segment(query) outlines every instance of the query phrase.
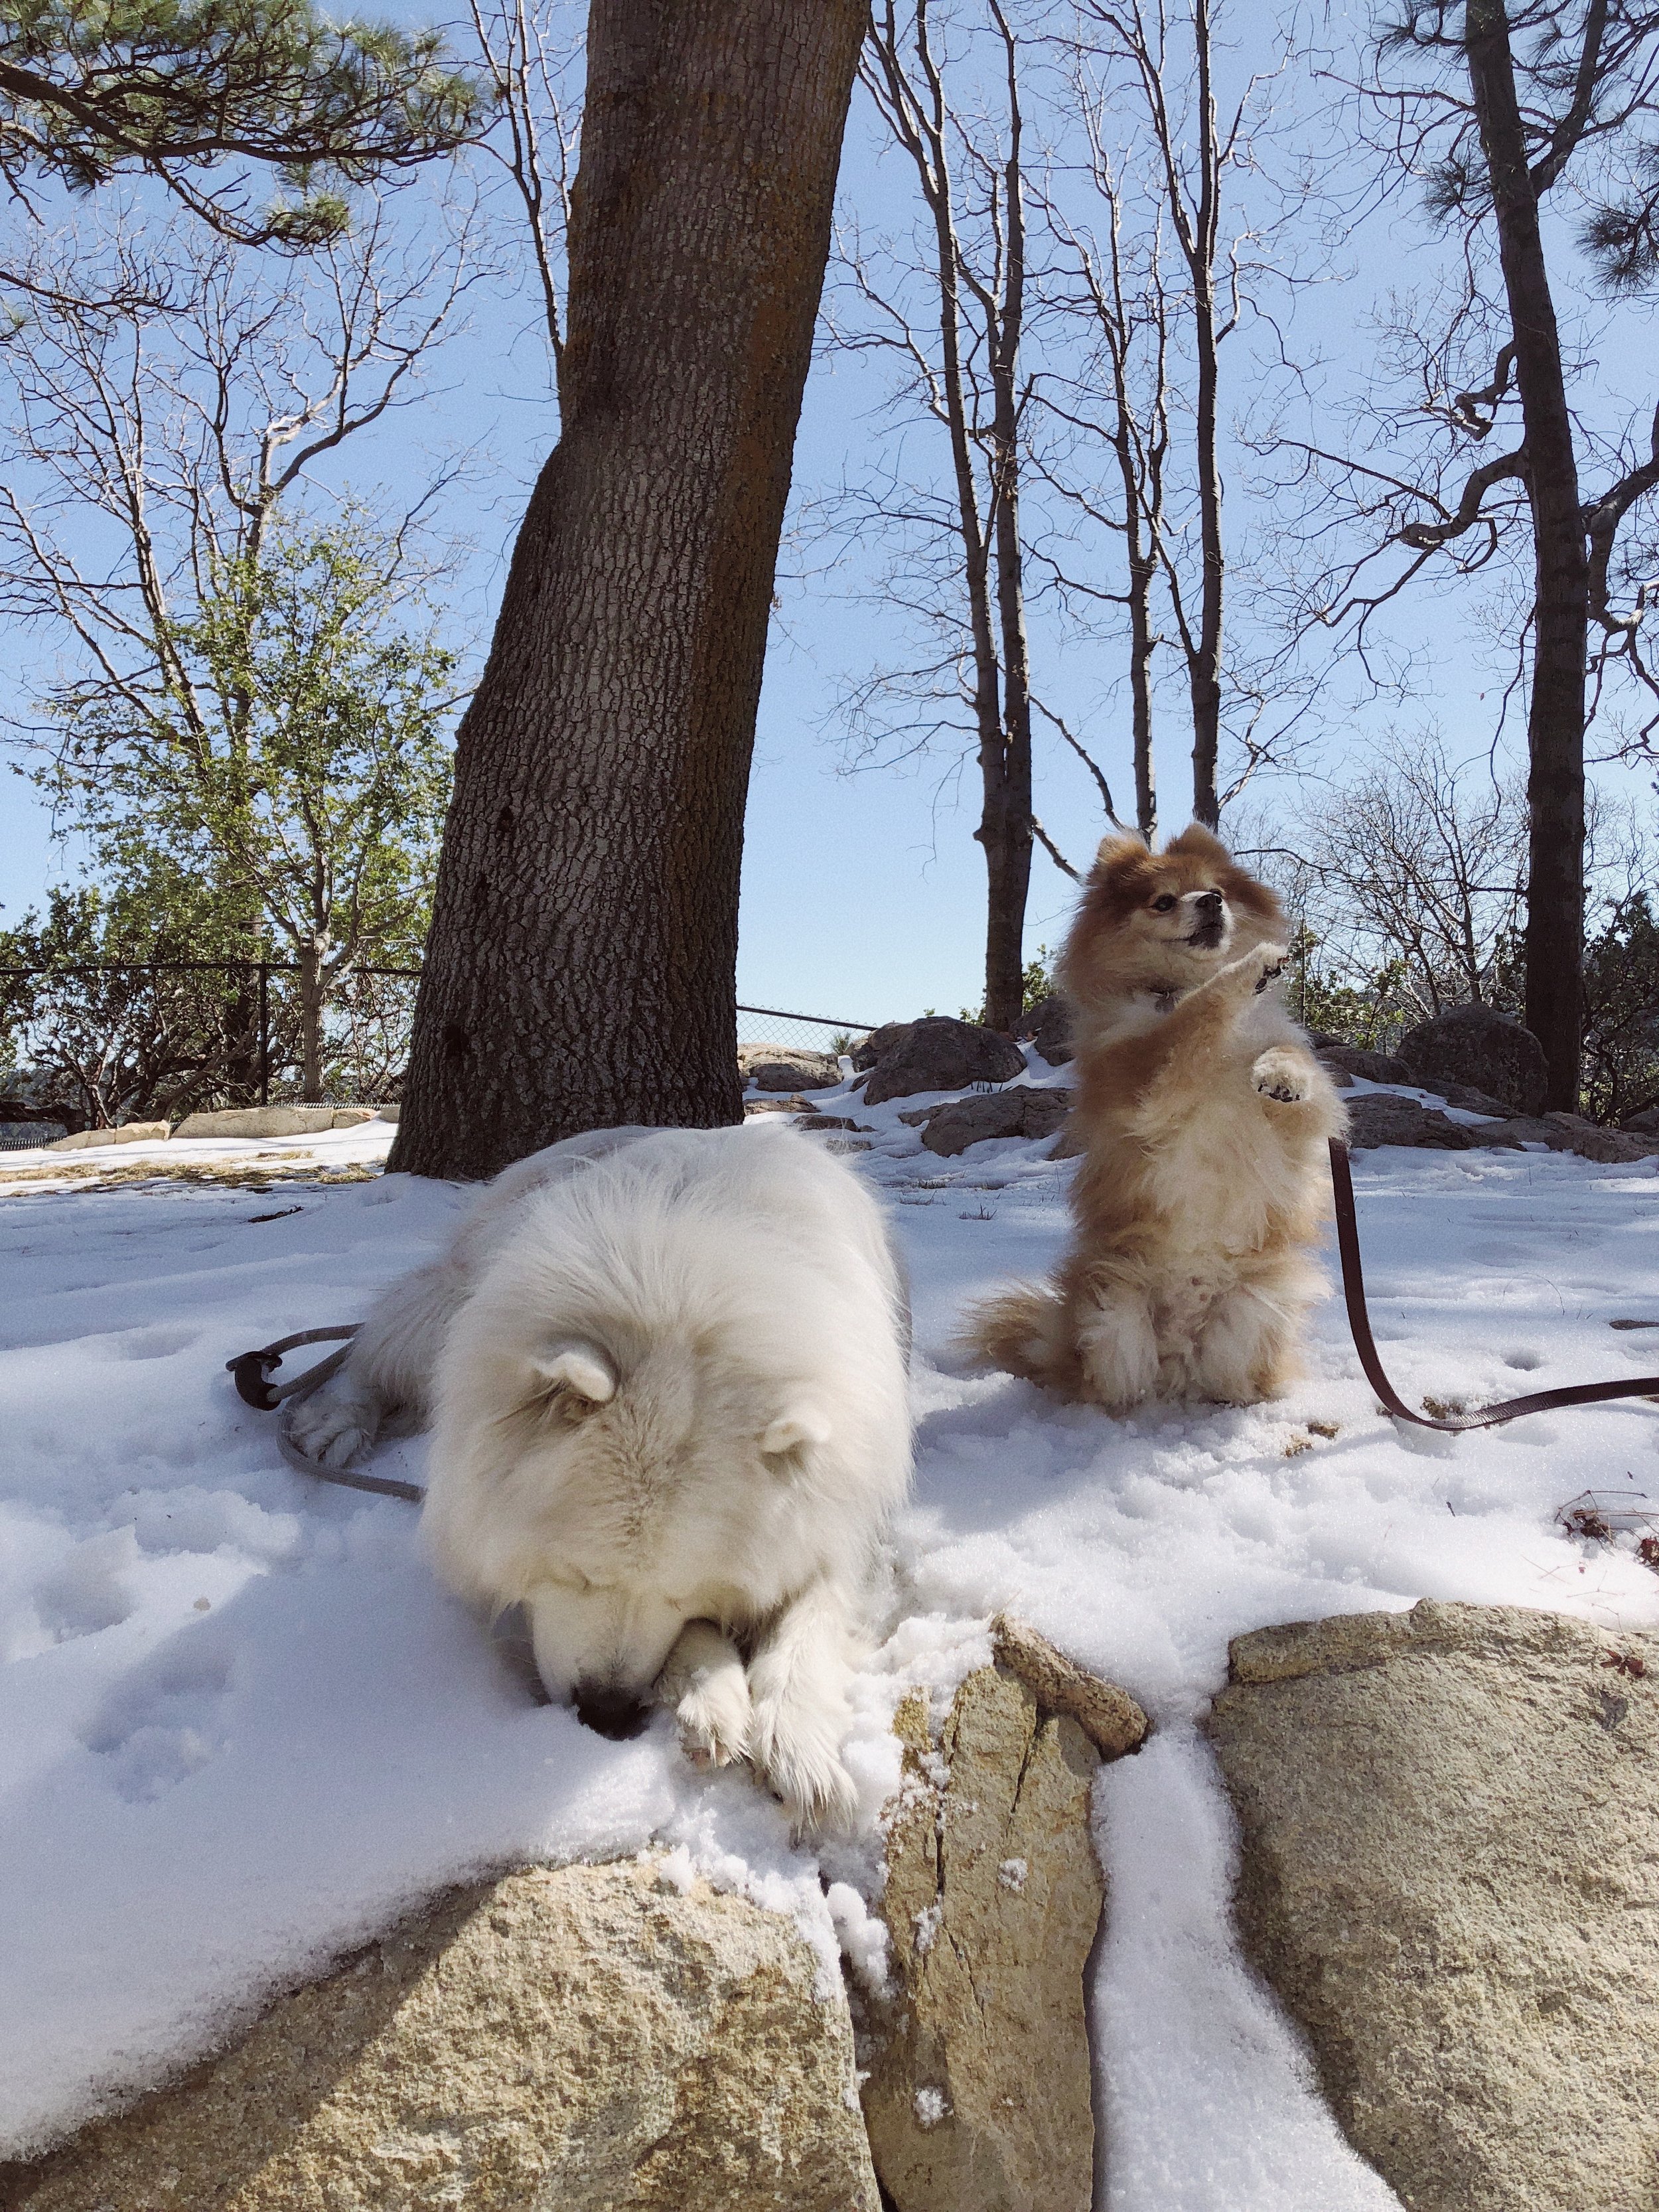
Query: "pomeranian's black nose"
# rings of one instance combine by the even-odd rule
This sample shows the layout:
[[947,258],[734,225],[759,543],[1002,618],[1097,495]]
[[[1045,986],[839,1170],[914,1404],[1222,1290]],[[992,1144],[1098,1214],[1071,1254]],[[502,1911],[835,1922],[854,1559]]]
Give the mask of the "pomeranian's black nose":
[[1218,890],[1211,889],[1198,895],[1196,904],[1207,918],[1218,913],[1223,904],[1223,895]]
[[574,1695],[576,1713],[584,1724],[605,1737],[617,1741],[637,1736],[647,1727],[648,1709],[632,1692],[607,1686],[579,1684]]

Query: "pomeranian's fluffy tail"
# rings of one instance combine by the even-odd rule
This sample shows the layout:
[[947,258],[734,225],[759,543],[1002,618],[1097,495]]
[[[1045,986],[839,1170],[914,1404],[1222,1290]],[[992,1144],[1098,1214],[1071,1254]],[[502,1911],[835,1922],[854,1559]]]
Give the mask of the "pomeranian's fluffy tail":
[[1079,1365],[1066,1305],[1051,1285],[1015,1285],[969,1309],[959,1341],[967,1354],[1034,1382],[1062,1390],[1072,1389]]

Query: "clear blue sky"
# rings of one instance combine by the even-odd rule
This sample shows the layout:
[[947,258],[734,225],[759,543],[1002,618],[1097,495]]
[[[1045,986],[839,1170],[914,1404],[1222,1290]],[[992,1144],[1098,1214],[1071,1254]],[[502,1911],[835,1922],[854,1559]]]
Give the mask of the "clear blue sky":
[[[851,603],[832,579],[784,589],[784,615],[769,657],[751,782],[739,956],[740,1000],[866,1022],[976,1003],[982,974],[984,868],[970,833],[977,811],[972,771],[952,778],[947,757],[927,757],[906,769],[852,772],[834,714],[839,681],[855,672],[879,617]],[[526,301],[494,300],[476,307],[471,332],[451,343],[432,368],[430,397],[352,453],[356,482],[414,483],[428,458],[463,444],[478,449],[489,465],[447,518],[477,541],[457,604],[460,623],[483,645],[528,484],[556,432]],[[797,495],[824,489],[859,466],[881,434],[881,372],[844,356],[819,361],[810,382],[795,460]],[[1334,258],[1297,308],[1303,340],[1352,352],[1367,346],[1362,309],[1387,281],[1409,280],[1423,250],[1404,208],[1380,222],[1363,266]],[[1492,710],[1480,697],[1491,679],[1471,656],[1455,606],[1425,590],[1396,619],[1435,659],[1434,711],[1471,753],[1482,748]],[[0,786],[0,897],[8,920],[20,915],[64,868],[27,787],[9,775]],[[1115,655],[1079,651],[1044,680],[1087,729],[1125,806],[1130,785],[1123,713],[1109,698],[1119,672]],[[1055,741],[1040,762],[1038,811],[1073,858],[1085,859],[1103,825],[1089,781]],[[901,210],[903,174],[873,158],[876,125],[860,95],[851,125],[842,198],[871,221],[891,221]],[[1320,736],[1310,764],[1335,770],[1393,711],[1353,717],[1337,690],[1312,718]],[[1058,942],[1073,895],[1072,885],[1040,854],[1034,866],[1027,951]],[[1166,825],[1175,829],[1188,739],[1172,713],[1162,730]],[[1243,495],[1236,482],[1229,489],[1236,517]]]

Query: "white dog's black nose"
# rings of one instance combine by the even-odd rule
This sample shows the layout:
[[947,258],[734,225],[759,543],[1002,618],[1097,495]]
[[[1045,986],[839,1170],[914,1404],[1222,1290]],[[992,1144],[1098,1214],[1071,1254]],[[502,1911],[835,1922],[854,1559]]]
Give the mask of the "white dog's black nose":
[[574,1699],[576,1713],[585,1725],[611,1740],[622,1741],[637,1736],[647,1724],[648,1709],[633,1692],[610,1686],[578,1683]]
[[1211,888],[1197,895],[1195,903],[1206,920],[1218,915],[1223,904],[1223,896],[1218,890]]

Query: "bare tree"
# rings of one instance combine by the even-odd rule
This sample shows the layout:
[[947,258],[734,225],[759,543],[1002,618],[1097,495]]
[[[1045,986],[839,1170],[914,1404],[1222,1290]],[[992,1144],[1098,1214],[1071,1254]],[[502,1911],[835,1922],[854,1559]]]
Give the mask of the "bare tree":
[[482,143],[506,172],[520,204],[535,271],[556,388],[562,391],[565,340],[562,302],[573,183],[581,110],[580,88],[573,83],[574,52],[580,49],[550,27],[546,9],[530,0],[468,0],[474,33],[495,94],[495,122]]
[[743,812],[780,531],[829,237],[835,177],[863,21],[856,0],[593,0],[580,162],[573,195],[560,443],[542,472],[520,535],[488,665],[465,722],[394,1163],[421,1173],[480,1176],[566,1133],[622,1122],[735,1122],[741,1112],[735,1053],[735,951]]
[[[226,951],[257,960],[275,933],[301,968],[307,1089],[320,1087],[322,1020],[331,990],[351,966],[406,939],[413,885],[393,882],[399,833],[442,805],[434,727],[450,659],[436,648],[384,637],[386,614],[419,590],[418,508],[372,530],[349,507],[299,544],[302,496],[322,464],[412,398],[422,362],[484,268],[471,251],[464,214],[443,244],[404,240],[386,208],[370,202],[356,228],[303,262],[273,263],[201,231],[150,234],[118,212],[36,246],[37,307],[0,338],[0,370],[12,387],[7,480],[0,488],[0,610],[64,656],[13,721],[64,821],[88,829],[106,872],[139,877],[162,856],[211,880]],[[74,297],[89,275],[100,299],[117,289],[152,301],[142,312],[115,315]],[[251,1079],[252,1021],[244,1022],[244,1082]]]
[[[1586,499],[1581,483],[1588,439],[1576,416],[1540,210],[1571,173],[1590,212],[1583,238],[1605,283],[1626,289],[1651,276],[1650,206],[1639,187],[1640,131],[1659,110],[1659,9],[1614,0],[1469,0],[1460,20],[1449,0],[1409,0],[1382,48],[1407,74],[1369,85],[1366,97],[1391,119],[1386,152],[1400,176],[1431,175],[1431,210],[1459,228],[1463,259],[1462,294],[1443,335],[1421,348],[1416,419],[1438,434],[1426,451],[1394,448],[1375,461],[1306,441],[1299,449],[1309,469],[1346,492],[1351,515],[1375,532],[1345,570],[1328,573],[1312,595],[1317,619],[1364,643],[1377,614],[1424,571],[1487,568],[1518,520],[1525,529],[1528,581],[1513,629],[1527,685],[1529,843],[1526,938],[1526,1020],[1546,1047],[1553,1107],[1577,1103],[1583,1000],[1587,669],[1625,675],[1659,702],[1659,684],[1642,646],[1643,623],[1652,604],[1651,562],[1620,560],[1620,533],[1659,484],[1659,415],[1614,456],[1612,478]],[[1490,332],[1486,373],[1455,373],[1481,332]],[[1503,450],[1489,459],[1472,457],[1501,428]],[[1638,742],[1650,741],[1659,720],[1651,715]],[[1623,167],[1630,189],[1607,192]]]
[[1080,80],[1097,183],[1115,228],[1120,222],[1118,186],[1105,160],[1102,108],[1127,75],[1145,121],[1142,138],[1157,179],[1161,221],[1186,276],[1177,295],[1153,258],[1154,291],[1164,325],[1176,311],[1187,321],[1193,378],[1190,473],[1197,510],[1199,557],[1195,590],[1164,514],[1148,519],[1148,534],[1164,580],[1188,689],[1193,731],[1192,778],[1194,817],[1213,829],[1222,804],[1218,781],[1224,702],[1224,621],[1226,569],[1220,453],[1221,348],[1239,325],[1239,258],[1224,222],[1229,173],[1251,156],[1248,125],[1255,79],[1223,118],[1216,89],[1212,0],[1191,0],[1188,12],[1173,20],[1165,0],[1079,0],[1079,58],[1085,54],[1108,73],[1104,85]]

